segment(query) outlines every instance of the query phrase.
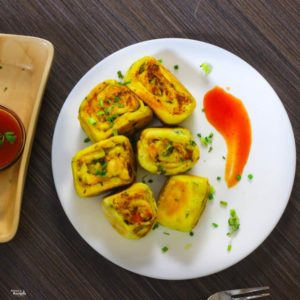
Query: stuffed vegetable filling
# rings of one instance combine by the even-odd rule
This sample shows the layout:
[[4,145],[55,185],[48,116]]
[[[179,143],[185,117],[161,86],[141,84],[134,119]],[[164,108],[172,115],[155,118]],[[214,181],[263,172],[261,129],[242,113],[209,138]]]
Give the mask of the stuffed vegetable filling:
[[102,207],[106,217],[112,225],[119,233],[128,238],[133,238],[133,239],[142,237],[147,234],[152,227],[156,219],[157,208],[152,192],[148,186],[142,183],[134,183],[131,187],[120,193],[104,198],[102,203]]
[[149,123],[152,118],[152,112],[150,108],[144,105],[140,98],[132,92],[126,85],[123,85],[113,80],[108,80],[103,82],[94,88],[83,101],[79,110],[79,118],[82,128],[93,141],[98,141],[117,134],[130,134]]
[[143,101],[149,105],[154,111],[159,119],[167,124],[178,124],[188,117],[193,111],[196,105],[195,99],[193,97],[188,91],[176,78],[173,74],[169,71],[158,61],[154,58],[150,57],[145,57],[135,62],[126,75],[126,79],[130,82],[128,86],[143,99]]
[[171,175],[185,172],[194,166],[199,158],[199,149],[195,141],[193,141],[191,133],[186,128],[149,128],[142,132],[138,145],[138,159],[141,166],[150,172],[158,174]]
[[84,196],[92,196],[109,189],[131,183],[134,179],[135,174],[133,154],[129,139],[123,136],[117,136],[94,144],[78,152],[74,157],[72,161],[73,173],[76,189],[79,195]]

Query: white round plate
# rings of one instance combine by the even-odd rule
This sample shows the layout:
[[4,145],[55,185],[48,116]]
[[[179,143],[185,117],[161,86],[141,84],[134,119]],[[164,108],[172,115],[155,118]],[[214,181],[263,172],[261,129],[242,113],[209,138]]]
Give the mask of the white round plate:
[[[206,276],[230,267],[244,258],[257,248],[273,230],[283,213],[288,202],[294,181],[296,157],[294,136],[287,114],[280,100],[268,82],[251,66],[235,55],[219,47],[199,41],[171,38],[146,41],[122,49],[104,59],[87,72],[71,91],[62,108],[54,132],[52,151],[52,165],[55,184],[59,198],[67,216],[75,228],[85,241],[99,253],[112,262],[128,270],[146,276],[163,279],[186,279]],[[142,57],[148,55],[161,59],[163,63],[187,88],[197,100],[197,106],[193,114],[181,125],[190,129],[201,149],[201,158],[190,174],[208,177],[216,191],[214,200],[208,202],[204,212],[192,235],[174,231],[160,226],[140,240],[127,240],[117,233],[106,220],[100,207],[101,196],[85,199],[78,197],[74,189],[71,167],[71,159],[77,151],[87,146],[84,142],[85,135],[80,127],[77,117],[80,103],[94,86],[107,79],[118,79],[116,71],[121,70],[124,75],[133,62]],[[202,110],[203,95],[210,89],[217,85],[224,88],[243,101],[251,120],[253,140],[250,155],[241,180],[235,188],[227,189],[224,180],[224,173],[226,146],[222,136],[208,123]],[[240,219],[240,229],[232,241],[227,237],[229,209],[235,209]],[[211,152],[201,146],[196,133],[208,134],[214,132],[213,148]],[[148,175],[143,180],[154,182],[149,183],[156,196],[164,181],[162,176]],[[202,62],[209,62],[214,68],[207,77],[199,67]],[[228,206],[224,208],[219,205],[219,200],[228,201]],[[137,178],[144,176],[145,172],[139,169]],[[227,252],[227,244],[232,243],[232,250]],[[250,172],[254,177],[250,182],[247,177]],[[164,246],[169,247],[167,252],[161,251]],[[212,223],[218,223],[218,228],[213,228]],[[178,65],[179,69],[175,70],[173,65]],[[221,181],[217,180],[218,175],[222,177]]]

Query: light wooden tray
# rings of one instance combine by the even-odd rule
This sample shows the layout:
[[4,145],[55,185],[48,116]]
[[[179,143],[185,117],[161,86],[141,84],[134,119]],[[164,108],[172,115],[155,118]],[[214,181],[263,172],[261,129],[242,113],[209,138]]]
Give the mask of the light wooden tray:
[[53,45],[49,41],[35,37],[0,34],[0,104],[5,106],[15,111],[23,122],[26,132],[26,141],[23,153],[19,161],[5,171],[0,172],[0,242],[6,242],[12,239],[16,233],[18,227],[24,184],[34,136],[43,93],[47,80],[53,59],[54,51]]

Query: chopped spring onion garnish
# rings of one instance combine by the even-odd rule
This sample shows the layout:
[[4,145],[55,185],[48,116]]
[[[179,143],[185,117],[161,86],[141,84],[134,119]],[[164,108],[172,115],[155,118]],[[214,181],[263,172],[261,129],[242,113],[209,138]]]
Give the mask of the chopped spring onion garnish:
[[215,189],[211,184],[209,194],[208,193],[208,198],[209,200],[213,200],[214,199]]
[[94,125],[98,122],[92,117],[91,116],[88,120],[88,122],[90,125]]
[[174,65],[174,70],[178,70],[179,68],[179,66],[178,65]]
[[9,144],[13,144],[16,140],[16,137],[14,132],[10,132],[11,131],[7,132],[3,133],[5,134],[0,133],[0,145],[2,145],[6,139]]
[[121,70],[117,71],[117,74],[119,79],[123,79],[124,77],[121,71],[119,71]]
[[230,252],[232,248],[232,245],[230,244],[228,244],[227,249],[228,252]]
[[213,68],[213,66],[209,63],[202,63],[200,66],[203,71],[205,74],[206,75],[210,74]]
[[239,182],[240,181],[242,177],[240,176],[242,175],[237,175],[236,178]]
[[248,174],[248,179],[251,180],[253,179],[253,174]]
[[228,204],[228,202],[220,200],[222,201],[219,202],[221,206],[226,207]]
[[166,246],[165,246],[161,248],[162,252],[164,253],[168,251],[170,249]]
[[220,175],[219,177],[218,175],[217,180],[220,181],[221,179]]
[[89,137],[87,137],[84,139],[84,143],[87,143],[91,141]]
[[220,226],[216,223],[212,223],[212,225],[215,229],[216,228]]
[[152,229],[154,230],[158,228],[159,227],[159,223],[155,223]]
[[230,231],[226,234],[231,237],[233,234],[239,230],[240,224],[239,217],[237,215],[235,210],[233,209],[231,209],[230,212],[230,218],[228,219],[228,223]]

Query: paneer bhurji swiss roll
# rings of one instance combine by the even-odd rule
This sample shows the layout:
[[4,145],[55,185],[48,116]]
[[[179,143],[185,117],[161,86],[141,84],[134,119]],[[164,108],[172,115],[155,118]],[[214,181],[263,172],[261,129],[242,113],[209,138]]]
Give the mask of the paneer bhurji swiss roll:
[[179,124],[191,115],[196,106],[196,101],[192,95],[174,75],[162,65],[159,61],[152,57],[144,57],[132,64],[124,79],[128,83],[128,87],[142,99],[153,110],[156,115],[163,123],[171,125]]
[[113,188],[130,184],[135,180],[135,161],[132,148],[128,138],[124,136],[115,136],[96,143],[76,153],[72,160],[72,166],[75,188],[79,196],[86,197],[96,195]]
[[195,165],[199,158],[199,149],[196,143],[193,139],[191,132],[185,128],[148,128],[143,130],[137,143],[138,157],[139,164],[148,171],[155,174],[172,175],[186,172]]
[[82,128],[90,139],[95,142],[105,139],[117,134],[124,135],[129,135],[148,124],[152,119],[153,114],[150,108],[144,104],[142,100],[126,86],[114,80],[107,80],[94,87],[81,103],[78,117]]
[[157,221],[162,225],[172,229],[185,232],[189,232],[196,226],[203,211],[206,205],[207,199],[210,189],[209,180],[205,178],[192,175],[177,175],[175,176],[171,176],[166,182],[159,196],[158,203],[158,210]]
[[101,204],[105,215],[113,227],[122,235],[127,238],[134,239],[138,239],[146,235],[150,231],[156,220],[157,212],[157,206],[151,190],[145,183],[136,183],[127,189],[119,193],[104,198]]

